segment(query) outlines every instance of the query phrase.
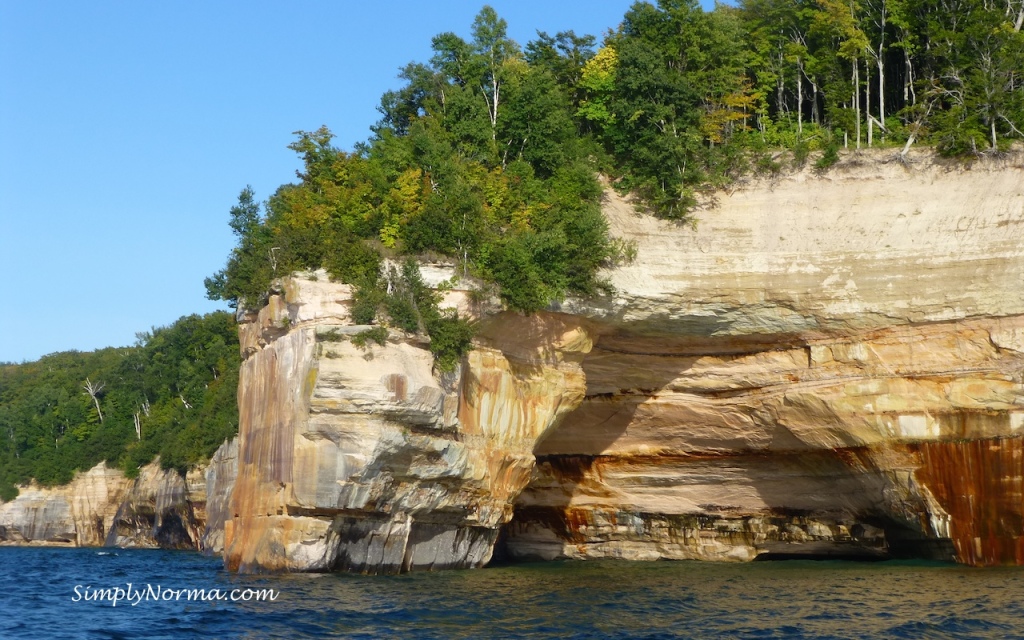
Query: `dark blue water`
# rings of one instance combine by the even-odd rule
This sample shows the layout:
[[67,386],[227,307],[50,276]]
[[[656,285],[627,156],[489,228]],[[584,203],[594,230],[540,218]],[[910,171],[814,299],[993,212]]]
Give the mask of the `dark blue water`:
[[[911,563],[785,562],[743,564],[590,562],[517,565],[479,570],[373,577],[342,575],[237,576],[223,571],[219,561],[189,552],[19,548],[0,548],[0,638],[301,638],[305,637],[372,638],[665,638],[1024,638],[1024,569],[973,569],[951,565]],[[137,605],[83,599],[87,588],[125,588],[130,581],[135,589],[224,589],[271,588],[280,592],[275,602],[141,600]]]

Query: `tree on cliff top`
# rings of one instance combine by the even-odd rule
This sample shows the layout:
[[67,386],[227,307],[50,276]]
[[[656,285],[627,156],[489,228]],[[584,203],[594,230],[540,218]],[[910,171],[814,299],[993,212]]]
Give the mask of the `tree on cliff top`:
[[786,0],[746,0],[705,12],[695,0],[636,1],[596,54],[593,39],[568,32],[540,36],[523,49],[507,37],[506,23],[488,6],[474,19],[469,40],[448,31],[432,39],[433,54],[428,63],[410,63],[400,73],[404,85],[383,95],[372,137],[350,153],[332,147],[328,129],[299,133],[291,148],[304,157],[298,183],[282,185],[267,201],[263,218],[247,189],[230,219],[240,238],[224,270],[207,280],[210,297],[259,305],[272,280],[293,270],[325,267],[336,278],[363,286],[375,283],[382,256],[439,254],[459,263],[460,272],[497,284],[503,301],[514,310],[534,311],[568,294],[590,295],[602,289],[596,270],[612,253],[599,207],[598,169],[610,175],[617,187],[638,194],[656,215],[688,222],[699,194],[750,172],[778,172],[786,148],[795,166],[803,166],[811,152],[823,153],[815,165],[823,169],[836,160],[839,145],[881,144],[902,146],[923,140],[948,155],[998,152],[1024,132],[1024,38],[1016,5],[969,0]]
[[374,127],[372,138],[350,153],[331,146],[332,135],[324,126],[313,132],[300,131],[291,147],[303,157],[297,183],[283,185],[267,200],[263,217],[254,209],[252,192],[245,189],[231,215],[231,225],[240,235],[226,268],[206,281],[209,297],[259,306],[273,279],[295,270],[326,268],[332,277],[365,288],[381,287],[380,268],[382,256],[440,254],[458,263],[460,272],[497,284],[503,301],[516,310],[534,311],[570,293],[589,295],[601,289],[595,272],[610,253],[606,227],[599,208],[600,188],[588,156],[593,149],[579,140],[569,88],[553,76],[559,53],[544,55],[542,63],[531,64],[506,33],[506,23],[488,6],[474,20],[470,42],[450,32],[434,37],[430,64],[409,64],[401,73],[406,85],[381,97],[382,120]]

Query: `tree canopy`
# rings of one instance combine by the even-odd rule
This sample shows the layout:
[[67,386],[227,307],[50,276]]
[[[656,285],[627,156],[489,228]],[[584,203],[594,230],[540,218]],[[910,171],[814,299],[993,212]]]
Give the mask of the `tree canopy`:
[[383,95],[371,137],[350,153],[333,147],[330,130],[298,131],[291,147],[304,159],[297,183],[283,185],[260,207],[247,187],[230,217],[240,240],[225,269],[206,281],[211,297],[258,305],[272,279],[293,270],[325,267],[336,278],[369,286],[380,273],[381,256],[439,254],[457,262],[463,272],[496,284],[506,305],[530,312],[568,294],[592,295],[602,289],[596,270],[614,254],[599,212],[597,172],[609,174],[619,188],[639,194],[652,212],[665,218],[690,219],[698,190],[717,187],[745,173],[778,169],[778,149],[789,149],[794,162],[801,165],[811,151],[822,150],[821,168],[835,160],[837,146],[928,144],[949,155],[997,152],[1024,135],[1024,6],[1017,0],[746,0],[704,11],[696,0],[636,2],[598,47],[594,36],[541,33],[524,47],[508,38],[506,22],[486,5],[471,23],[468,40],[450,31],[432,38],[432,58],[401,69],[402,86]]
[[788,148],[800,164],[810,149],[823,149],[833,158],[835,146],[899,145],[916,140],[933,145],[940,154],[955,155],[999,152],[1024,135],[1024,4],[1016,0],[740,0],[736,6],[721,4],[705,13],[695,0],[636,2],[586,66],[579,84],[583,98],[577,114],[614,158],[610,172],[621,179],[621,185],[642,195],[660,216],[686,219],[694,202],[693,191],[719,185],[746,172],[776,168],[765,152]]
[[136,346],[85,352],[72,351],[52,354],[30,363],[0,365],[0,499],[9,499],[17,493],[13,485],[34,479],[46,485],[67,483],[76,470],[86,470],[105,460],[131,474],[160,454],[163,467],[182,470],[213,454],[219,445],[237,432],[237,387],[240,363],[237,328],[231,314],[218,312],[201,317],[196,315],[181,318],[171,326],[139,334]]
[[426,331],[440,360],[449,365],[468,348],[468,340],[446,341],[442,336],[466,336],[470,328],[455,314],[438,312],[433,295],[408,298],[425,321],[414,327],[395,315],[396,304],[387,302],[383,259],[405,256],[444,256],[458,265],[458,272],[495,284],[503,301],[511,308],[529,313],[569,294],[592,295],[603,289],[596,270],[613,254],[599,205],[601,193],[593,157],[601,152],[594,141],[580,135],[575,116],[577,98],[571,87],[591,54],[592,39],[566,34],[542,38],[524,50],[507,36],[507,24],[488,6],[474,19],[469,40],[448,31],[432,40],[433,55],[428,63],[409,63],[400,74],[406,85],[381,97],[380,118],[369,140],[350,153],[332,146],[330,130],[298,131],[291,147],[304,161],[296,183],[281,185],[255,214],[251,189],[243,190],[229,222],[240,238],[224,270],[207,279],[208,294],[236,305],[260,306],[273,279],[298,270],[325,268],[332,277],[356,285],[361,320]]

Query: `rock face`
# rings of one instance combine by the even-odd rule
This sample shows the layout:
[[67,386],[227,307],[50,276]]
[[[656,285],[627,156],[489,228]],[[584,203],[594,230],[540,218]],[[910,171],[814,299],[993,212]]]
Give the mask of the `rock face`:
[[721,194],[716,209],[705,212],[695,230],[635,216],[628,205],[610,193],[605,209],[615,235],[638,241],[638,261],[609,273],[618,293],[615,299],[567,303],[563,310],[597,322],[594,347],[583,362],[588,394],[578,410],[537,446],[538,468],[518,503],[506,546],[514,557],[747,559],[799,555],[911,555],[950,558],[973,565],[1024,562],[1024,505],[1022,501],[1024,398],[1024,179],[1020,157],[967,170],[923,162],[909,169],[865,154],[821,178],[806,173]]
[[34,543],[79,546],[98,546],[103,544],[115,518],[120,502],[131,484],[120,470],[107,468],[104,462],[84,473],[79,473],[69,485],[51,488],[43,488],[33,485],[21,488],[17,499],[0,504],[0,542],[23,544]]
[[106,538],[105,546],[132,548],[151,548],[200,549],[206,518],[205,514],[206,494],[205,469],[194,469],[184,478],[175,470],[161,470],[158,460],[142,468],[122,500]]
[[[385,346],[355,347],[349,314],[350,290],[319,275],[289,278],[262,311],[241,319],[242,362],[237,477],[224,524],[225,561],[229,569],[386,572],[483,565],[497,541],[511,557],[751,560],[758,557],[914,555],[981,564],[1024,563],[1024,175],[1019,157],[965,169],[922,160],[908,168],[865,153],[821,176],[805,172],[724,192],[693,229],[641,216],[610,191],[604,207],[614,235],[637,242],[637,261],[607,272],[618,293],[608,299],[571,301],[536,316],[481,312],[479,344],[454,374],[437,373],[426,345],[393,331]],[[469,309],[466,297],[456,290],[448,302]],[[430,269],[426,279],[446,277],[442,270]]]
[[218,555],[223,552],[224,534],[224,523],[230,516],[230,501],[238,466],[238,442],[236,437],[222,444],[215,453],[205,471],[205,482],[206,498],[205,502],[206,524],[201,541],[201,550],[212,555]]
[[[22,487],[16,500],[0,504],[0,544],[26,544],[196,549],[218,553],[222,550],[223,528],[227,500],[232,486],[236,444],[234,440],[223,444],[209,465],[194,468],[184,477],[174,471],[161,469],[158,460],[140,469],[138,477],[130,480],[118,469],[109,469],[104,462],[84,473],[78,473],[69,485],[47,488],[33,485]],[[212,505],[211,517],[207,516],[207,501]]]
[[346,570],[374,573],[479,566],[489,561],[500,526],[510,520],[513,502],[530,479],[535,443],[583,400],[584,382],[579,362],[591,345],[589,333],[573,318],[548,313],[526,318],[507,313],[494,324],[501,332],[481,334],[481,343],[451,375],[435,371],[428,347],[394,333],[385,345],[354,346],[349,337],[369,327],[352,326],[349,319],[350,288],[330,283],[322,274],[313,279],[291,278],[266,307],[239,327],[244,358],[239,389],[240,424],[237,477],[225,529],[225,557],[228,568],[242,570]]

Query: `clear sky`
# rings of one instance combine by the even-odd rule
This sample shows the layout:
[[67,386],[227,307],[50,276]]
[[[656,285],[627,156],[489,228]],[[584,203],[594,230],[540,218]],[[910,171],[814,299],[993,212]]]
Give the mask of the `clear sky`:
[[[298,159],[287,147],[295,130],[314,130],[325,123],[337,136],[335,143],[346,149],[368,136],[381,93],[399,86],[398,69],[408,62],[428,60],[431,36],[449,30],[466,37],[483,1],[190,1],[0,0],[0,280],[0,362],[31,360],[50,352],[133,344],[136,332],[169,324],[182,315],[227,307],[205,299],[203,278],[222,268],[234,243],[226,218],[241,189],[250,183],[261,200],[295,177]],[[523,46],[540,30],[552,33],[570,29],[599,36],[619,23],[631,0],[493,0],[489,3],[509,22],[509,34]]]

